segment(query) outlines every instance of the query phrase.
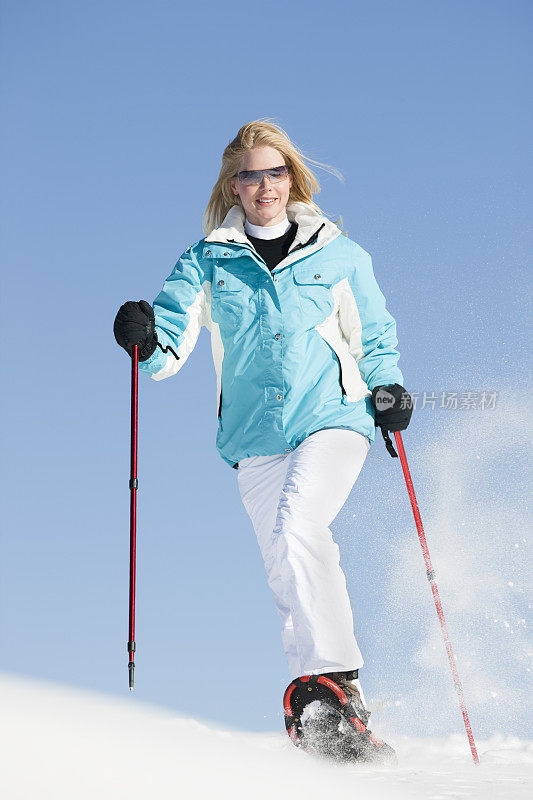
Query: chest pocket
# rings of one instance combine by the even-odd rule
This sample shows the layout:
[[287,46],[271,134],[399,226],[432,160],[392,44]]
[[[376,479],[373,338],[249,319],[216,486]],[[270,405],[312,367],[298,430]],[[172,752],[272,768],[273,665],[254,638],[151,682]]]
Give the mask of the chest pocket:
[[211,299],[211,315],[214,322],[230,328],[239,326],[242,319],[244,307],[249,298],[249,288],[243,280],[222,268],[215,268],[213,276]]
[[334,267],[306,266],[305,267],[295,268],[293,272],[293,278],[298,297],[304,323],[310,328],[324,321],[334,310],[335,305],[331,286],[338,280],[338,272]]

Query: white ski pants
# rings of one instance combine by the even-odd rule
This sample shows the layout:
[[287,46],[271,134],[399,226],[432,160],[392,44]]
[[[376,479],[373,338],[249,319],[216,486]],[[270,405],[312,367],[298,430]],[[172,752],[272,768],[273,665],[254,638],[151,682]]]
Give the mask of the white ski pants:
[[314,432],[291,452],[269,456],[254,456],[240,460],[237,477],[240,494],[245,508],[252,521],[264,561],[268,579],[282,623],[282,640],[292,678],[308,674],[357,669],[364,663],[354,635],[353,617],[343,572],[340,566],[340,553],[329,527],[346,501],[362,467],[370,445],[367,437],[349,429],[331,428]]

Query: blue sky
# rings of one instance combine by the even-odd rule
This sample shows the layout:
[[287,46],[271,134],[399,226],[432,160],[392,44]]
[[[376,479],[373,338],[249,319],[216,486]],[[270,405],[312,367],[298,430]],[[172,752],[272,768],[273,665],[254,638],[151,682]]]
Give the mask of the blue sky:
[[[526,2],[301,2],[180,4],[171,2],[6,2],[1,7],[2,198],[2,338],[6,363],[2,394],[2,499],[1,670],[123,694],[127,689],[129,362],[111,334],[115,312],[125,299],[154,299],[181,252],[202,236],[201,219],[219,171],[222,151],[244,122],[266,116],[277,120],[309,157],[340,169],[345,182],[319,170],[319,205],[372,255],[375,274],[397,321],[404,385],[413,392],[499,392],[497,411],[420,409],[404,438],[423,514],[433,519],[440,446],[456,455],[454,468],[477,502],[502,514],[522,479],[522,419],[517,411],[529,355],[526,266],[531,252],[531,163],[526,145],[531,137],[531,5]],[[140,380],[140,411],[136,698],[250,730],[276,730],[282,725],[281,694],[289,680],[276,613],[253,531],[238,494],[236,475],[216,454],[216,385],[206,330],[183,371],[166,382]],[[398,600],[398,566],[415,532],[399,467],[377,441],[346,505],[334,524],[367,665],[362,675],[367,696],[406,697],[416,682],[429,687],[432,667],[422,655],[436,617],[426,585],[415,615]],[[465,581],[480,573],[480,557],[503,582],[496,604],[508,612],[505,621],[522,619],[523,593],[509,595],[522,581],[523,547],[493,548],[503,530],[485,525],[478,532],[492,546],[463,552]],[[464,652],[482,635],[476,656],[489,670],[509,648],[502,632],[458,627],[456,648]],[[508,679],[518,694],[501,707],[504,729],[522,734],[523,644],[515,641]],[[482,672],[469,686],[475,727],[486,734],[496,729]],[[464,524],[457,489],[448,481],[438,500],[448,497],[454,525]],[[462,729],[458,712],[445,710],[437,732]],[[459,620],[461,589],[449,580],[448,609]],[[464,449],[470,419],[483,440],[481,465],[475,443]],[[436,668],[445,709],[451,679],[439,661]],[[480,620],[498,617],[490,596],[476,610]],[[447,522],[442,509],[434,530]]]

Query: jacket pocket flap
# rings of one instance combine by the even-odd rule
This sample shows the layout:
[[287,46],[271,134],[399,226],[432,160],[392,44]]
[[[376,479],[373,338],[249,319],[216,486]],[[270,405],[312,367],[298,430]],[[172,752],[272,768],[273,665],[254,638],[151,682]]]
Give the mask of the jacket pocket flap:
[[222,269],[215,270],[213,277],[213,291],[217,293],[242,291],[244,287],[243,280],[229,272]]
[[331,285],[336,282],[338,275],[337,269],[333,267],[314,267],[307,266],[299,268],[295,268],[293,273],[295,282],[299,284],[316,285]]

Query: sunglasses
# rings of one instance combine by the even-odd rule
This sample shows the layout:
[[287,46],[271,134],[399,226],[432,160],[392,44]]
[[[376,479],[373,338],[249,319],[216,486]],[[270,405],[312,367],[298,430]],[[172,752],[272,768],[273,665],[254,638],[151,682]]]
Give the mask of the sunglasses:
[[241,184],[250,185],[260,184],[266,174],[271,182],[275,183],[288,177],[289,171],[289,167],[285,165],[273,168],[260,170],[246,170],[238,172],[238,178]]

